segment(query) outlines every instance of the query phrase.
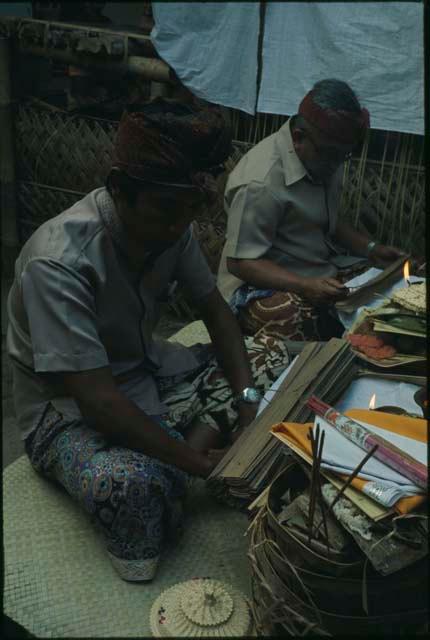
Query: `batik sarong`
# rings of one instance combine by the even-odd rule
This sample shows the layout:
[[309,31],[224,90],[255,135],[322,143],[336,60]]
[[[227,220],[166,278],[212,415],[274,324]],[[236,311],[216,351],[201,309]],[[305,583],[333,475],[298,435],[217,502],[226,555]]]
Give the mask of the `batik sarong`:
[[[337,318],[334,305],[322,305],[318,307],[313,305],[303,297],[295,293],[256,288],[250,285],[244,284],[235,291],[229,304],[232,310],[237,316],[240,326],[245,334],[253,336],[262,334],[271,336],[282,340],[305,341],[316,341],[327,340],[331,337],[340,337],[343,332],[343,327]],[[336,278],[343,283],[367,269],[369,265],[360,265],[338,273]]]
[[[95,525],[102,531],[106,541],[108,555],[122,579],[139,581],[152,579],[155,575],[160,556],[167,542],[176,540],[182,531],[183,519],[183,500],[192,478],[176,467],[127,448],[110,444],[105,437],[79,420],[67,421],[52,405],[48,406],[42,421],[26,441],[26,451],[34,468],[44,476],[60,484],[90,515]],[[169,413],[163,416],[152,416],[173,438],[183,439],[183,433],[195,418],[215,428],[234,430],[237,425],[238,416],[234,406],[231,388],[218,366],[209,347],[207,365],[179,381],[172,379],[160,381],[161,398],[169,408]],[[262,336],[255,339],[245,338],[256,385],[263,391],[268,388],[290,362],[285,344],[270,337]]]

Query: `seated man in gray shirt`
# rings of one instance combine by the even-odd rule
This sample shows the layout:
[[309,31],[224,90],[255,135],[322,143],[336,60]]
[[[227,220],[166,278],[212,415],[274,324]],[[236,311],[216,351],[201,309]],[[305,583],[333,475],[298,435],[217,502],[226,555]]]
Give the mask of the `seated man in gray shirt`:
[[[206,477],[214,467],[226,445],[254,419],[260,396],[257,388],[267,388],[288,363],[287,349],[271,337],[244,342],[237,321],[220,295],[190,225],[208,201],[214,188],[213,172],[228,155],[231,144],[229,132],[217,107],[200,109],[158,99],[149,104],[128,110],[121,120],[116,141],[114,162],[106,188],[96,189],[60,215],[44,223],[25,244],[16,262],[14,282],[8,298],[9,323],[7,341],[14,374],[14,399],[19,427],[33,468],[58,483],[91,514],[106,535],[108,555],[121,577],[127,580],[148,580],[154,576],[166,532],[172,537],[179,530],[182,501],[190,474]],[[199,311],[212,339],[212,347],[188,348],[152,338],[163,302],[174,280],[183,286]]]
[[[225,205],[228,216],[226,240],[219,267],[218,284],[221,293],[239,315],[239,322],[246,333],[253,335],[257,332],[294,340],[313,340],[326,339],[341,328],[329,311],[335,302],[345,297],[348,291],[342,282],[351,277],[352,270],[369,262],[383,268],[402,254],[397,248],[381,245],[337,218],[341,190],[343,163],[362,141],[369,124],[369,115],[366,109],[362,109],[355,94],[346,83],[338,80],[322,80],[304,97],[297,114],[290,118],[278,132],[264,139],[247,153],[230,174],[225,193]],[[346,250],[353,255],[338,255]]]

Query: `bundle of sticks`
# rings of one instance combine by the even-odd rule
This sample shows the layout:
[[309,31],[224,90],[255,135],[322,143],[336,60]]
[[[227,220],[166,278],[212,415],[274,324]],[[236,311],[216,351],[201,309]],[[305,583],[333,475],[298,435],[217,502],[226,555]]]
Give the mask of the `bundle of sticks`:
[[270,483],[285,464],[286,449],[270,432],[271,427],[278,422],[287,421],[305,423],[309,420],[312,411],[307,405],[308,400],[313,394],[330,403],[336,402],[355,377],[357,367],[355,357],[348,343],[343,340],[334,338],[326,343],[308,343],[297,357],[293,365],[270,402],[232,446],[208,478],[207,484],[213,494],[227,502],[239,506],[245,506],[263,491]]

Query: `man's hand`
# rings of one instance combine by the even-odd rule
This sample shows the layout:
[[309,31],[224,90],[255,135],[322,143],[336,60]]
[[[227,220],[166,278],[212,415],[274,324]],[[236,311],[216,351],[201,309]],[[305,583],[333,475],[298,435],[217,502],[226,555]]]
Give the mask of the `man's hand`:
[[348,288],[344,286],[341,282],[333,278],[325,277],[327,278],[308,278],[304,279],[302,289],[302,295],[313,304],[316,305],[333,302],[346,298],[348,294]]
[[375,266],[381,268],[385,268],[393,262],[401,257],[405,255],[405,253],[396,247],[379,244],[376,244],[370,252],[368,257],[370,262]]
[[238,424],[240,429],[248,426],[255,419],[257,412],[259,404],[258,403],[254,403],[238,402]]
[[209,460],[212,467],[205,477],[208,477],[212,471],[219,463],[227,452],[230,447],[226,447],[222,449],[209,449],[207,453],[208,460]]
[[199,455],[201,463],[202,471],[198,475],[201,477],[206,479],[211,473],[225,453],[227,451],[223,449],[210,449],[205,453]]

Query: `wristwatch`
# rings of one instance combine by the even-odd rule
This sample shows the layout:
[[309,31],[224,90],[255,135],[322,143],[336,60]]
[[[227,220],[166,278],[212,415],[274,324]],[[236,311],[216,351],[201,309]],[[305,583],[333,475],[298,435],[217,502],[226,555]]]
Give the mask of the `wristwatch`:
[[250,387],[246,387],[238,394],[234,398],[234,403],[244,402],[250,404],[255,404],[260,402],[262,398],[261,393],[255,388]]
[[374,241],[370,241],[367,246],[367,256],[369,256],[371,252],[375,247],[378,243]]

